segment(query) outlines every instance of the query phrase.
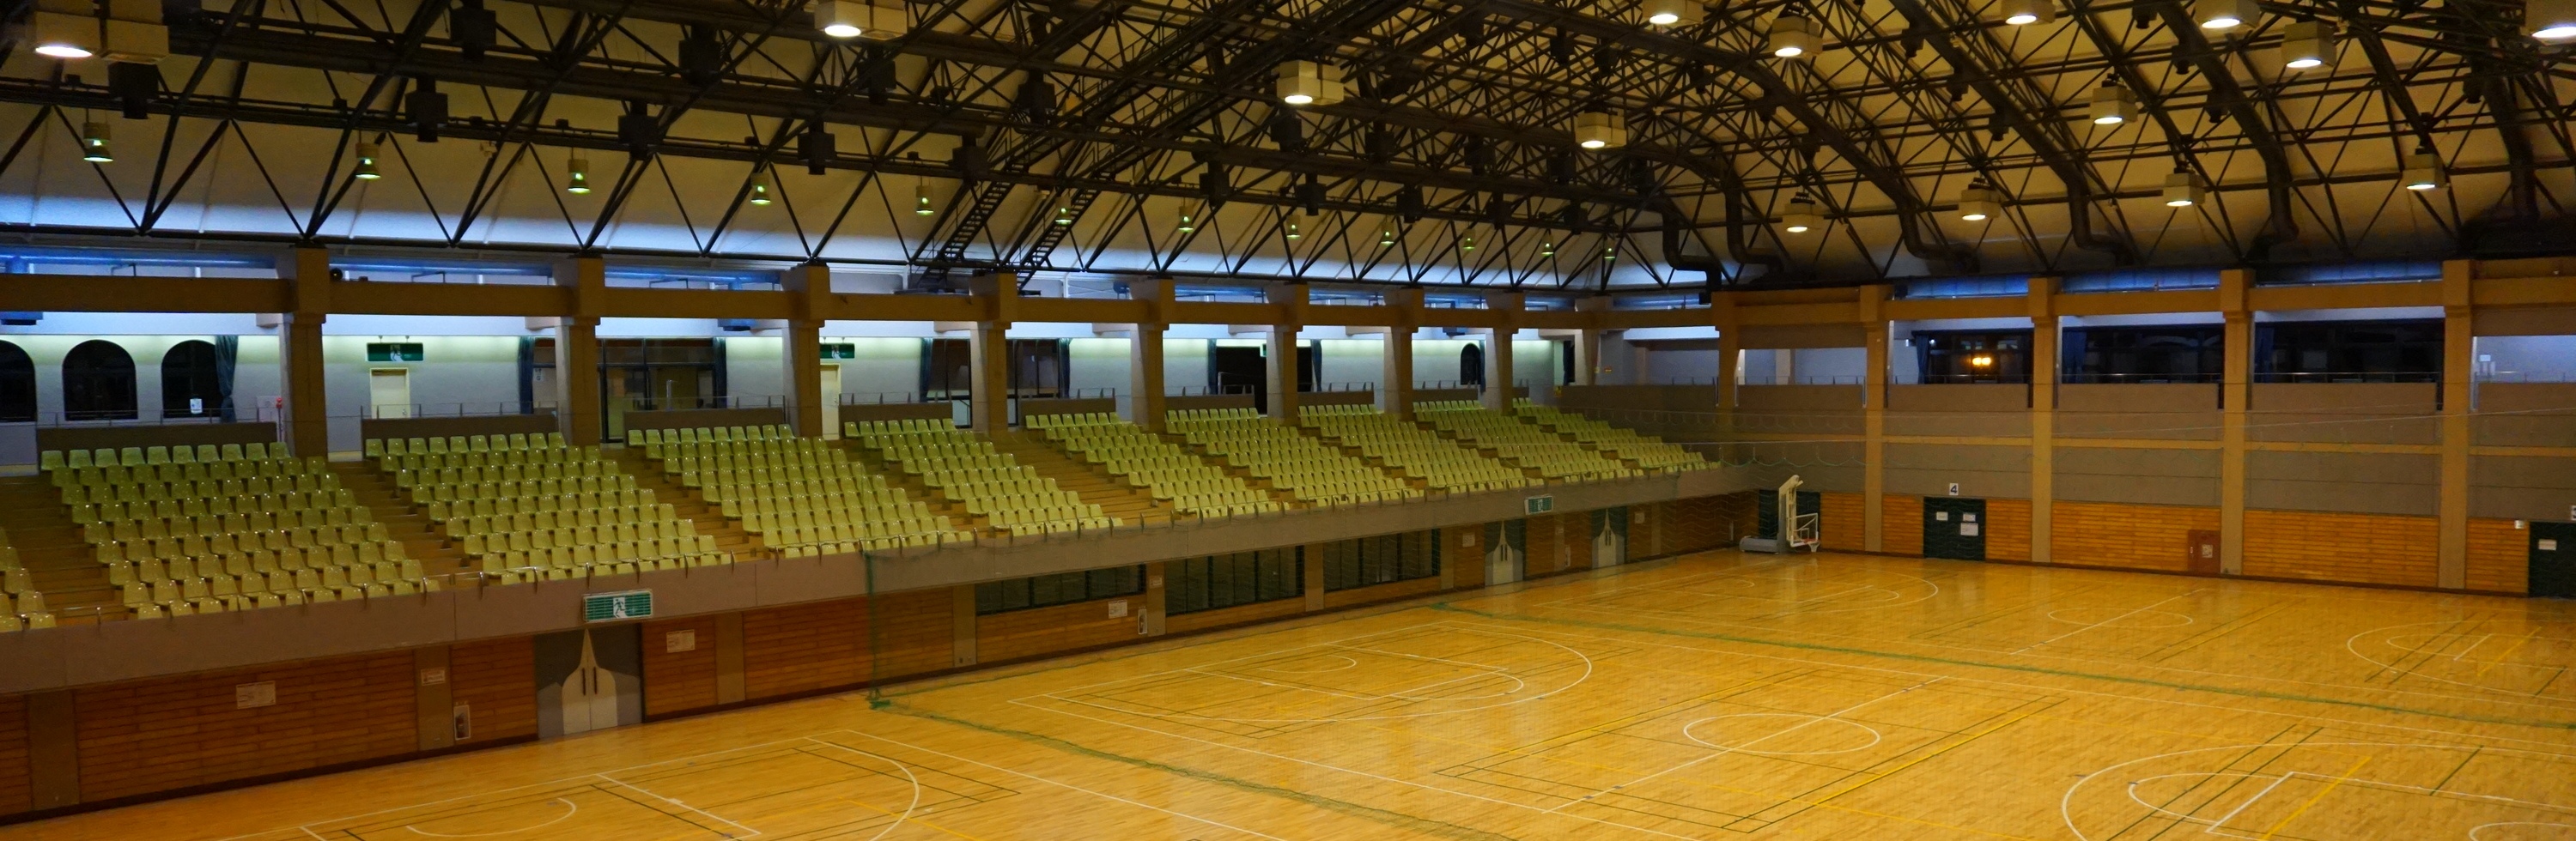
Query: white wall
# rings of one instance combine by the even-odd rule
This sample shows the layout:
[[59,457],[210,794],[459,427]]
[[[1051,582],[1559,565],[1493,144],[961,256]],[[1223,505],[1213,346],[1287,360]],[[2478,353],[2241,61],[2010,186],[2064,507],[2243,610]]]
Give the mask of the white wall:
[[857,403],[910,402],[918,399],[924,345],[919,337],[896,337],[826,336],[821,340],[826,343],[847,343],[853,345],[854,359],[840,360],[842,393]]
[[1514,377],[1517,385],[1526,385],[1530,390],[1530,399],[1543,404],[1552,404],[1555,385],[1563,379],[1557,341],[1538,338],[1533,332],[1514,336],[1513,349]]
[[787,388],[784,371],[784,338],[773,336],[747,336],[735,334],[723,338],[726,391],[739,405],[753,407],[780,405]]
[[[1713,350],[1653,350],[1646,352],[1642,380],[1636,384],[1656,385],[1712,381],[1718,376],[1722,357],[1721,351]],[[1745,351],[1748,361],[1745,367],[1758,382],[1769,376],[1768,351]],[[1762,367],[1752,364],[1749,359],[1756,353],[1764,354]]]
[[1453,387],[1460,380],[1463,371],[1460,360],[1463,348],[1471,344],[1482,345],[1482,340],[1474,338],[1450,338],[1436,331],[1426,331],[1415,336],[1412,343],[1415,381],[1417,385],[1432,384],[1438,387]]
[[2505,381],[2576,382],[2576,336],[2486,336],[2477,338],[2475,347],[2478,369],[2483,378]]
[[1209,340],[1198,338],[1173,338],[1165,337],[1165,383],[1167,392],[1177,392],[1186,387],[1196,393],[1207,385],[1209,374]]
[[1867,369],[1866,348],[1814,348],[1794,350],[1792,368],[1797,382],[1818,384],[1855,383],[1862,379]]
[[1131,393],[1130,382],[1132,375],[1130,357],[1131,339],[1123,337],[1113,338],[1073,338],[1068,343],[1068,389],[1080,394],[1092,394],[1104,388],[1124,397]]
[[1329,386],[1350,390],[1364,387],[1373,390],[1380,385],[1384,366],[1383,355],[1384,343],[1377,339],[1334,339],[1321,338],[1312,340],[1319,349],[1316,379],[1319,388]]
[[[323,340],[325,397],[330,421],[330,446],[333,451],[352,451],[362,447],[360,419],[369,413],[371,370],[381,368],[406,368],[416,416],[509,413],[520,409],[519,336],[450,336],[411,334],[390,336],[326,335]],[[417,342],[423,346],[423,362],[368,362],[366,345],[386,341]],[[258,336],[243,341],[244,361],[237,369],[248,372],[248,349]],[[263,369],[274,372],[274,340],[268,342],[271,360]],[[235,398],[243,398],[242,378],[237,376]],[[272,374],[266,393],[274,394],[275,378]],[[550,400],[551,395],[539,395],[539,402]]]

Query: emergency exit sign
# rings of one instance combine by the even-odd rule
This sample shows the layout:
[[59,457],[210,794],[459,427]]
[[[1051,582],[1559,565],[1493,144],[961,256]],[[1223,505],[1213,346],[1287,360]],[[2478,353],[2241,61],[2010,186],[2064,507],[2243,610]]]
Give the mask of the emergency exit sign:
[[582,609],[584,621],[593,623],[648,618],[653,615],[654,605],[652,594],[648,589],[622,592],[586,594],[583,598]]
[[1532,496],[1525,499],[1525,513],[1533,515],[1550,512],[1554,509],[1553,495]]

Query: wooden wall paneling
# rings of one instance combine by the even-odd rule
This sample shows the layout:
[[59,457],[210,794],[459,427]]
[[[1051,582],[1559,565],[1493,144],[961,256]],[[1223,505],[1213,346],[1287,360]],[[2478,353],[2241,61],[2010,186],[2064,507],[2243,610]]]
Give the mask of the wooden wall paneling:
[[867,609],[864,599],[848,599],[743,612],[745,694],[749,701],[858,685],[867,678]]
[[1325,596],[1326,609],[1335,609],[1395,600],[1439,592],[1438,581],[1435,577],[1361,587],[1331,592]]
[[[1141,594],[1015,611],[977,617],[978,651],[984,663],[1007,662],[1053,653],[1117,644],[1140,638],[1135,610],[1143,604]],[[1127,602],[1126,615],[1110,616],[1111,602]]]
[[2032,503],[2029,499],[1987,499],[1985,519],[1986,557],[1991,560],[2004,561],[2033,561],[2032,543],[2033,529]]
[[29,779],[30,809],[49,809],[73,806],[81,802],[76,695],[69,689],[34,694],[23,697],[24,730],[27,743],[26,773]]
[[1441,530],[1441,562],[1445,589],[1483,588],[1486,579],[1485,554],[1487,548],[1483,542],[1484,524],[1470,526],[1453,526]]
[[[414,656],[410,650],[76,689],[81,800],[96,802],[405,755],[416,751]],[[236,687],[262,683],[274,685],[274,704],[246,709],[236,707]]]
[[457,740],[457,744],[482,744],[502,740],[533,737],[536,733],[536,697],[533,637],[517,637],[458,644],[449,647],[450,704],[465,706],[469,714],[470,738]]
[[1306,611],[1305,598],[1296,597],[1169,616],[1166,621],[1166,633],[1177,634],[1262,622],[1297,616]]
[[2465,588],[2469,590],[2521,594],[2528,592],[2529,581],[2530,535],[2526,529],[2516,528],[2516,520],[2474,518],[2468,521],[2467,563]]
[[1885,526],[1883,537],[1883,551],[1888,554],[1920,557],[1923,553],[1923,500],[1920,496],[1890,494],[1883,496],[1882,507]]
[[0,696],[0,815],[16,814],[33,808],[32,749],[27,696]]
[[878,595],[870,612],[873,623],[870,648],[873,661],[873,680],[931,673],[952,668],[953,650],[952,595],[945,589]]
[[2435,587],[2438,558],[2436,517],[2283,511],[2250,508],[2246,513],[2243,574],[2250,576],[2417,587]]
[[1564,543],[1565,559],[1564,570],[1575,571],[1591,569],[1594,565],[1594,549],[1592,531],[1592,511],[1575,511],[1558,513],[1560,539]]
[[2051,537],[2054,564],[2179,572],[2187,571],[2191,531],[2218,531],[2220,519],[2218,508],[2074,502],[2054,502],[2054,526]]
[[1866,526],[1865,499],[1860,493],[1822,492],[1820,523],[1824,548],[1829,551],[1855,552],[1864,551]]
[[744,669],[743,620],[741,612],[728,612],[715,617],[716,636],[714,641],[716,678],[715,682],[716,704],[730,704],[743,702],[747,698]]
[[[717,688],[720,670],[718,666],[719,635],[716,616],[701,616],[644,623],[641,635],[644,713],[648,717],[665,716],[721,704]],[[683,650],[673,650],[674,645],[684,646]]]

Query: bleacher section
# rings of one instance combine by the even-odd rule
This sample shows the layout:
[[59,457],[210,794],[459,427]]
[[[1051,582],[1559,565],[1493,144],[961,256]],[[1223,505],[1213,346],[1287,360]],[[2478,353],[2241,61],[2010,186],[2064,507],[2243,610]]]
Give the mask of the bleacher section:
[[637,490],[634,479],[594,447],[565,447],[560,435],[512,435],[366,440],[365,453],[448,538],[458,543],[475,568],[502,583],[729,563],[733,558],[648,489]]
[[848,452],[816,438],[797,438],[784,426],[642,429],[635,441],[667,476],[697,493],[764,546],[788,558],[968,541],[972,534],[954,528],[946,518],[849,458]]
[[1675,471],[1705,469],[1711,466],[1701,454],[1667,442],[1577,414],[1562,411],[1523,399],[1515,402],[1515,413],[1544,428],[1573,437],[1577,442],[1634,463],[1647,470]]
[[1415,414],[1436,429],[1481,448],[1492,450],[1522,467],[1535,469],[1548,480],[1597,480],[1639,475],[1640,471],[1581,444],[1567,441],[1560,435],[1527,422],[1514,415],[1491,410],[1474,401],[1427,401],[1414,404]]
[[986,527],[1016,535],[1026,535],[1106,528],[1121,524],[1073,492],[1068,491],[971,432],[959,429],[948,419],[902,419],[844,423],[844,437],[878,453],[883,460],[985,520]]
[[1238,516],[1280,510],[1283,506],[1265,493],[1208,464],[1178,446],[1105,412],[1080,414],[1031,416],[1023,419],[1024,427],[1040,433],[1067,453],[1096,465],[1136,486],[1148,489],[1157,500],[1168,500],[1177,511],[1205,516]]
[[1289,427],[1268,419],[1251,408],[1173,410],[1167,413],[1166,428],[1195,446],[1305,502],[1323,504],[1393,501],[1420,496],[1422,492]]
[[[281,606],[307,602],[408,594],[439,587],[354,497],[321,458],[294,459],[280,443],[51,451],[40,454],[40,466],[126,607],[138,618]],[[43,613],[40,592],[17,593],[19,614]]]
[[1367,404],[1303,406],[1298,422],[1340,446],[1356,448],[1411,477],[1424,481],[1430,488],[1452,492],[1486,491],[1521,487],[1540,483],[1520,471],[1431,433],[1417,425],[1386,414]]
[[21,565],[18,554],[5,529],[0,529],[0,632],[20,630],[29,627],[52,627],[55,619],[47,606],[42,593],[33,586],[29,573]]

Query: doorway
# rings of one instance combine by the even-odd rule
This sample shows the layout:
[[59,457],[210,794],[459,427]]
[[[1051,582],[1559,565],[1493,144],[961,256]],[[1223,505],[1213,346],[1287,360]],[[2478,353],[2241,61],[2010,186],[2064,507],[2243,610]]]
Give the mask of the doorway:
[[1985,560],[1985,500],[1948,497],[1926,497],[1924,501],[1923,541],[1924,557],[1963,560]]
[[1495,523],[1489,523],[1484,527],[1486,580],[1488,586],[1517,582],[1526,579],[1526,557],[1527,523],[1526,519],[1514,519]]
[[2219,532],[2214,530],[2191,530],[2188,535],[2186,570],[2195,574],[2217,575],[2223,571],[2219,554]]
[[1598,568],[1624,564],[1628,557],[1630,513],[1626,506],[1589,511],[1593,567]]
[[1221,346],[1212,347],[1209,370],[1209,389],[1212,394],[1250,394],[1257,412],[1267,413],[1267,374],[1263,347]]
[[550,738],[642,722],[641,626],[626,625],[545,634],[536,637],[534,654],[539,737]]
[[827,440],[836,440],[840,438],[839,408],[841,395],[841,370],[839,364],[822,364],[820,368],[820,383],[818,394],[821,400],[821,436]]
[[409,418],[414,416],[407,368],[371,368],[369,372],[369,391],[372,416],[379,419]]
[[2529,595],[2537,597],[2560,598],[2576,598],[2576,523],[2540,522],[2530,522],[2529,581]]

